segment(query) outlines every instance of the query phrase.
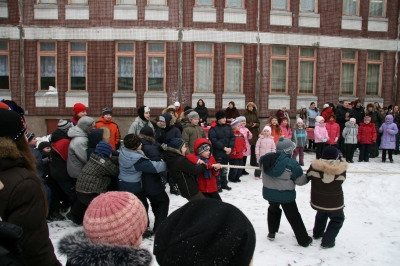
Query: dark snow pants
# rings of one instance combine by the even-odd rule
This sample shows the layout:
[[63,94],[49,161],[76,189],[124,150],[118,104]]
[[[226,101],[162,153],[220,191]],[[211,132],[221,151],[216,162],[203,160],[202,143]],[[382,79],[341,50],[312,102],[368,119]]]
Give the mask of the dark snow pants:
[[160,224],[167,218],[168,214],[170,200],[166,192],[162,190],[162,192],[156,195],[147,195],[146,193],[146,197],[149,199],[152,210],[153,213],[155,218],[154,220],[154,224],[153,231],[156,232]]
[[[313,230],[313,236],[316,238],[322,237],[322,244],[330,245],[335,243],[336,236],[337,236],[344,222],[345,217],[343,210],[339,210],[341,211],[330,213],[326,213],[318,210],[315,219],[315,224]],[[328,225],[326,228],[328,217],[330,220]]]

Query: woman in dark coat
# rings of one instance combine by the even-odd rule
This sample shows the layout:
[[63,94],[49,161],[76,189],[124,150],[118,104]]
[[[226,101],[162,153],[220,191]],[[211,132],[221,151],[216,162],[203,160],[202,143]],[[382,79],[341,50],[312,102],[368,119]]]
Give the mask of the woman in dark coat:
[[250,165],[253,166],[257,166],[257,160],[255,152],[255,146],[259,137],[260,120],[259,117],[257,107],[253,102],[249,102],[246,106],[245,114],[246,122],[246,126],[252,134],[253,135],[252,139],[249,140],[249,144],[251,145],[251,152]]
[[61,265],[54,253],[54,249],[49,237],[49,233],[46,220],[47,210],[46,198],[40,180],[36,171],[35,160],[25,137],[25,127],[20,116],[16,112],[3,109],[0,109],[0,155],[3,165],[0,177],[0,181],[4,186],[0,191],[0,217],[5,221],[16,225],[22,228],[23,234],[19,241],[23,256],[28,265]]
[[231,121],[236,118],[240,116],[239,112],[235,106],[235,104],[232,100],[231,102],[230,100],[228,108],[225,110],[226,120],[226,124],[229,125],[230,125]]
[[198,113],[200,118],[199,123],[203,123],[206,124],[207,122],[208,114],[208,110],[206,106],[205,108],[205,104],[203,100],[201,99],[199,99],[197,103],[197,105],[195,109],[194,110]]

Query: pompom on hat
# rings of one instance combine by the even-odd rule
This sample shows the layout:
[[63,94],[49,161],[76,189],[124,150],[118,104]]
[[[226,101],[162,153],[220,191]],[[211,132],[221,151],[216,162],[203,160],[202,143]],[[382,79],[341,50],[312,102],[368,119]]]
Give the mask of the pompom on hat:
[[136,150],[141,144],[141,140],[139,136],[135,134],[129,134],[124,137],[124,142],[123,142],[125,147],[132,150]]
[[291,155],[293,151],[296,147],[296,144],[290,140],[285,138],[281,136],[276,144],[276,150],[277,152],[281,152],[285,153],[289,155]]
[[180,107],[180,104],[177,100],[174,104],[175,107]]
[[75,115],[79,114],[79,113],[87,110],[87,108],[84,104],[80,103],[76,103],[73,108],[73,111]]
[[335,160],[340,159],[340,155],[339,151],[336,147],[332,146],[327,146],[323,149],[322,154],[322,159],[331,160]]
[[25,126],[23,118],[17,113],[13,111],[0,108],[0,137],[6,137],[12,139],[13,141],[17,141],[18,139],[22,137],[25,131]]
[[134,194],[127,192],[107,192],[96,197],[89,205],[84,215],[83,226],[86,237],[94,243],[99,244],[107,244],[123,246],[137,246],[141,243],[143,234],[147,227],[147,213],[142,203]]

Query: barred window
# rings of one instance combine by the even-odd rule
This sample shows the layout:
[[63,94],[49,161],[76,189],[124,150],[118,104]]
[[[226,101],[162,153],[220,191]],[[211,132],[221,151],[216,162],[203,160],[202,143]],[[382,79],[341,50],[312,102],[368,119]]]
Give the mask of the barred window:
[[195,44],[195,92],[213,92],[213,44]]
[[57,88],[56,80],[57,74],[57,57],[56,42],[38,42],[38,46],[39,80],[38,78],[39,84],[39,90],[48,90],[50,86]]
[[135,60],[135,47],[134,43],[117,42],[116,47],[116,66],[117,64],[116,71],[117,71],[116,76],[116,90],[123,90],[134,91],[134,80],[135,74],[134,76],[135,70],[134,66]]
[[87,55],[86,42],[70,42],[69,45],[69,86],[70,90],[86,90],[87,86],[87,81],[86,77],[87,75],[86,71],[87,67]]
[[165,91],[165,62],[166,60],[165,43],[148,43],[147,46],[147,91]]
[[242,92],[243,68],[243,60],[244,56],[243,51],[243,45],[226,45],[225,48],[225,92]]

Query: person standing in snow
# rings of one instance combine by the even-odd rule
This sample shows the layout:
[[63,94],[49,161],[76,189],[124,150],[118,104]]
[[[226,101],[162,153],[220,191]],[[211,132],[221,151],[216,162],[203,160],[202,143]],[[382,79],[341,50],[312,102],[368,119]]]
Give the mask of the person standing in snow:
[[395,148],[396,140],[396,135],[398,132],[397,124],[393,123],[393,116],[388,114],[385,118],[385,123],[380,126],[379,130],[382,134],[380,147],[382,150],[382,162],[386,162],[386,152],[388,152],[389,161],[393,164],[393,159],[392,155]]
[[102,110],[102,114],[98,121],[96,122],[95,127],[96,129],[100,128],[104,126],[108,128],[110,132],[110,137],[108,142],[109,142],[113,150],[115,150],[119,149],[120,145],[120,137],[121,139],[119,128],[117,124],[113,121],[112,116],[112,109],[108,107],[107,107]]
[[276,153],[267,153],[260,158],[260,167],[262,171],[263,185],[263,198],[269,201],[268,216],[268,226],[269,232],[267,238],[272,241],[275,240],[275,236],[279,229],[282,212],[280,205],[284,211],[285,215],[293,230],[298,244],[304,247],[308,247],[311,243],[312,239],[308,234],[296,204],[296,196],[295,185],[304,185],[308,182],[307,178],[299,164],[291,157],[296,145],[290,140],[280,137],[276,145]]
[[301,118],[297,118],[297,122],[295,127],[294,127],[292,136],[292,140],[296,145],[296,147],[293,153],[292,158],[296,160],[297,155],[299,155],[299,164],[304,167],[304,148],[307,144],[308,137],[306,129],[302,119]]
[[[276,150],[276,146],[274,140],[274,139],[271,135],[271,127],[269,126],[265,126],[258,139],[256,143],[255,154],[256,154],[257,162],[259,162],[261,156],[271,152],[275,152]],[[255,180],[259,180],[260,179],[261,171],[259,170],[255,170]]]
[[358,126],[356,123],[356,119],[354,118],[350,118],[350,121],[349,121],[345,123],[345,127],[342,133],[343,138],[345,139],[344,144],[345,142],[346,154],[346,161],[350,163],[354,163],[353,158],[355,149],[356,149],[357,144],[358,140],[357,141],[358,130]]
[[[253,137],[253,135],[251,131],[246,127],[246,117],[242,116],[240,116],[236,119],[241,122],[240,133],[244,136],[246,145],[246,151],[243,152],[243,166],[245,166],[247,161],[247,157],[251,155],[251,146],[249,141],[251,141]],[[244,169],[243,168],[242,175],[249,175],[249,173]],[[258,133],[258,127],[256,130],[257,130]]]
[[[334,247],[336,238],[344,222],[345,217],[343,210],[345,206],[342,185],[346,178],[346,171],[349,163],[340,161],[339,150],[333,146],[326,146],[322,153],[322,159],[318,160],[317,159],[313,160],[307,172],[307,176],[311,181],[311,207],[317,211],[315,218],[315,222],[313,230],[313,235],[314,239],[318,239],[322,238],[321,245],[322,248],[330,248]],[[328,218],[330,219],[327,227]]]

